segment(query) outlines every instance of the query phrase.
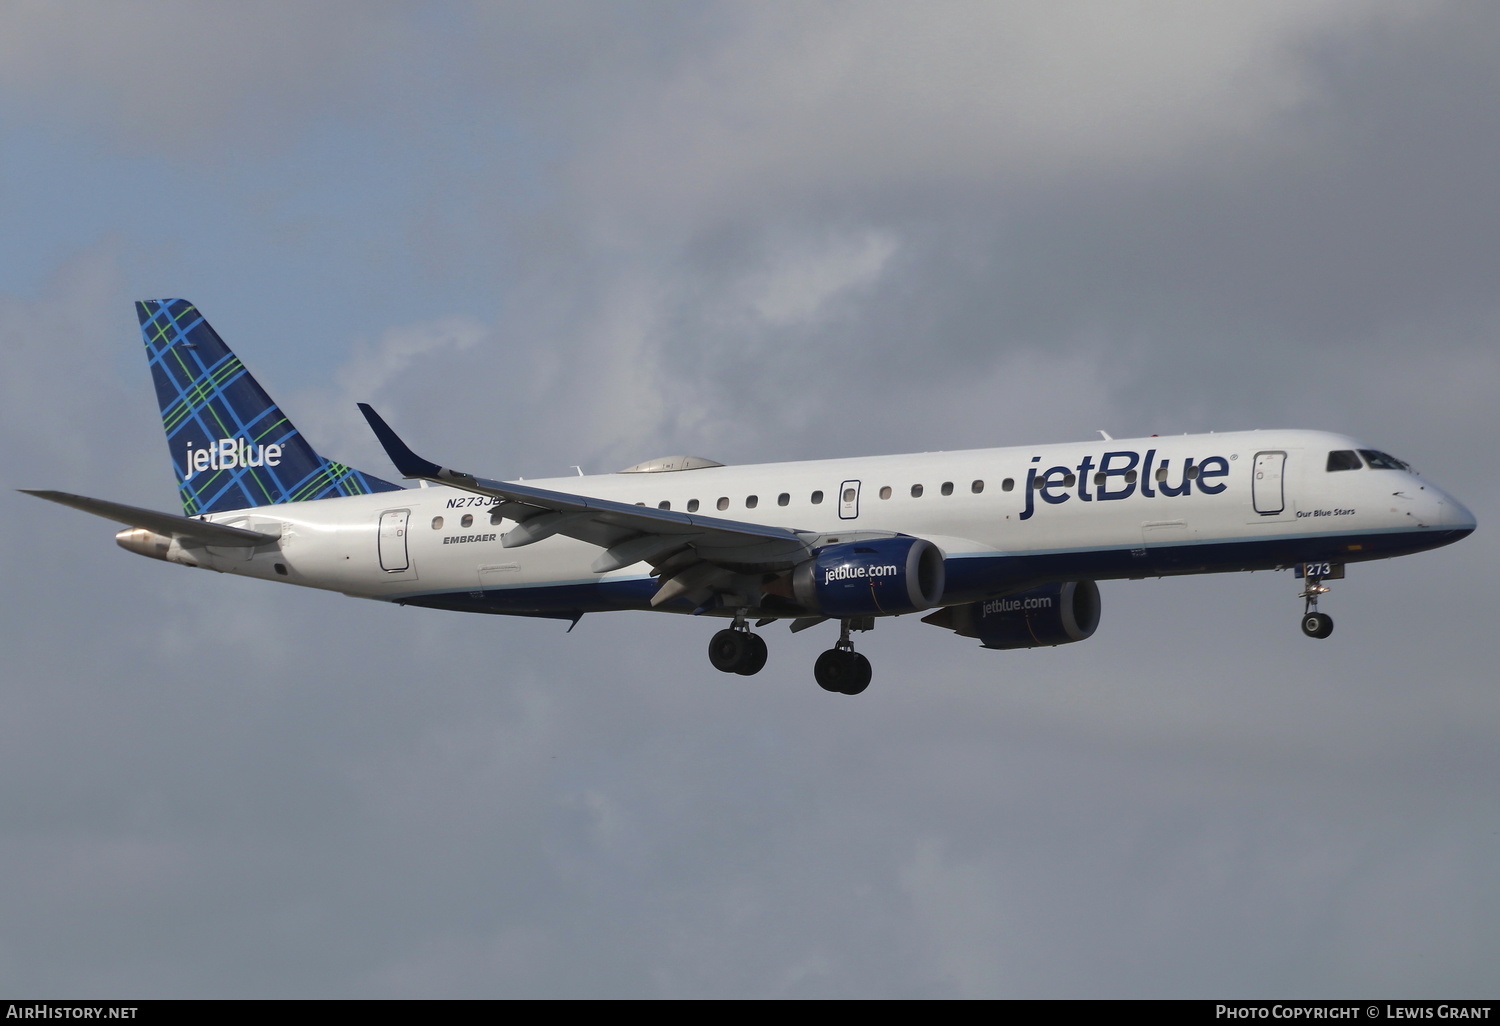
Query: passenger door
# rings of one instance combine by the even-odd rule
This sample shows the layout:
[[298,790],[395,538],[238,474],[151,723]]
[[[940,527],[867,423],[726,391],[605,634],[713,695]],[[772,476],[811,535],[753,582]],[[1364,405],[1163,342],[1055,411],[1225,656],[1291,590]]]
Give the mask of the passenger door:
[[380,568],[388,574],[404,573],[410,569],[410,563],[407,542],[407,532],[410,515],[409,509],[383,511],[380,517],[378,551]]
[[1282,514],[1286,508],[1284,478],[1287,455],[1286,451],[1263,451],[1256,454],[1253,470],[1252,487],[1252,501],[1255,512],[1263,516]]

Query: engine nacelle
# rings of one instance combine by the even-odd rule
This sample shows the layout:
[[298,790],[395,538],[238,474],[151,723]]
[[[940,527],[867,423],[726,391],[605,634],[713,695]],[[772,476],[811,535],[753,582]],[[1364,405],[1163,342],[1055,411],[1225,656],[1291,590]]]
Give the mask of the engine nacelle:
[[978,638],[986,649],[1011,649],[1053,646],[1084,640],[1092,636],[1098,625],[1102,608],[1096,582],[1086,580],[1045,585],[1020,593],[985,600],[943,610],[924,620],[952,629],[961,636]]
[[928,608],[940,602],[945,584],[944,556],[938,547],[923,538],[899,537],[853,542],[825,547],[791,572],[794,598],[803,607],[829,617],[843,617],[906,613]]

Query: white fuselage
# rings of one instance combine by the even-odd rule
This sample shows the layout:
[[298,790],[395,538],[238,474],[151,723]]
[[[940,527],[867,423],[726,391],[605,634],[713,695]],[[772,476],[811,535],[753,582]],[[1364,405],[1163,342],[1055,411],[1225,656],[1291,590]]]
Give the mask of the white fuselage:
[[[1474,518],[1462,505],[1414,473],[1403,469],[1327,470],[1329,452],[1363,448],[1347,436],[1307,431],[1255,431],[640,473],[625,473],[525,482],[555,491],[814,532],[836,541],[840,532],[887,531],[924,538],[941,548],[948,567],[944,606],[1010,592],[1043,580],[1120,578],[1277,567],[1310,560],[1353,562],[1437,547],[1472,531]],[[599,575],[590,570],[600,548],[559,535],[512,549],[501,543],[509,522],[490,522],[494,499],[445,486],[252,508],[205,519],[279,535],[279,543],[253,549],[193,549],[192,561],[219,570],[384,600],[497,612],[563,615],[598,609],[647,608],[652,587],[646,563]]]

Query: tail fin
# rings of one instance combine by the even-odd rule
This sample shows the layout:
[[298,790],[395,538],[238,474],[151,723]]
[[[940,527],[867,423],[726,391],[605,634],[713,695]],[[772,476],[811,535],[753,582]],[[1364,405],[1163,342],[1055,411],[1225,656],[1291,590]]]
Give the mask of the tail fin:
[[399,486],[319,456],[192,304],[180,299],[138,301],[137,310],[185,513],[195,515],[280,503],[397,490]]

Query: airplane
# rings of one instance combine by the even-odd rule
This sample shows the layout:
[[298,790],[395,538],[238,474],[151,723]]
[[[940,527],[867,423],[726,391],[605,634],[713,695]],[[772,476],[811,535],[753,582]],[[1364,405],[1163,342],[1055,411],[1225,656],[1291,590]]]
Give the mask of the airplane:
[[814,680],[829,693],[860,694],[872,680],[871,664],[850,639],[883,618],[922,613],[922,621],[999,650],[1060,645],[1089,639],[1100,622],[1099,580],[1291,568],[1303,583],[1302,631],[1326,639],[1334,624],[1317,603],[1347,564],[1436,549],[1469,535],[1477,524],[1467,508],[1398,459],[1341,434],[1303,430],[1264,430],[1101,441],[741,466],[686,455],[649,460],[610,474],[531,481],[491,481],[419,457],[369,405],[358,405],[399,474],[421,486],[405,487],[320,456],[190,302],[165,298],[136,304],[183,508],[182,516],[59,491],[27,492],[125,525],[116,542],[133,553],[184,565],[419,607],[570,620],[601,610],[656,610],[731,620],[710,638],[709,661],[720,671],[749,677],[767,664],[768,644],[752,629],[787,620],[793,632],[836,621],[839,639],[814,664]]

